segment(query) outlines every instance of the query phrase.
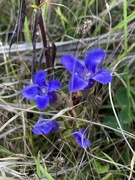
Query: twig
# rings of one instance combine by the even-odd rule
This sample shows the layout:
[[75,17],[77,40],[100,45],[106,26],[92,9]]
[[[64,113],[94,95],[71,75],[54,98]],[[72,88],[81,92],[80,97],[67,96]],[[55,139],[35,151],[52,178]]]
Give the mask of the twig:
[[22,30],[25,18],[26,12],[26,5],[25,0],[20,0],[20,7],[18,15],[16,24],[12,35],[10,40],[9,47],[9,53],[12,45],[12,44],[16,42],[18,38],[19,33],[23,31]]

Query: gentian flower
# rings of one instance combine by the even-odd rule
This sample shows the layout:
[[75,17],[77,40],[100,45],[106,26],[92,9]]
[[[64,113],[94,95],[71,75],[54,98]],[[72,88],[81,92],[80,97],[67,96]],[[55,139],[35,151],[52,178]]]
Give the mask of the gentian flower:
[[86,138],[86,130],[83,128],[79,130],[72,133],[71,136],[75,137],[78,143],[82,148],[87,149],[91,144],[90,140]]
[[55,92],[56,89],[60,88],[61,85],[59,81],[57,80],[52,80],[47,83],[46,80],[46,72],[44,70],[40,70],[34,75],[33,76],[33,83],[28,85],[24,88],[22,92],[22,96],[28,99],[29,100],[35,100],[35,104],[36,104],[39,110],[43,110],[49,103],[50,102],[55,102],[57,100],[57,96]]
[[72,76],[69,82],[69,84],[68,88],[70,92],[75,92],[79,90],[81,90],[88,89],[93,87],[95,82],[100,82],[98,83],[105,84],[111,82],[112,82],[112,78],[111,71],[109,70],[103,69],[97,70],[97,69],[99,65],[103,60],[105,56],[105,54],[104,50],[100,49],[94,49],[89,51],[83,61],[78,60],[77,58],[70,54],[62,56],[61,59],[61,61],[63,65],[69,72]]
[[32,130],[33,133],[37,135],[42,134],[46,134],[50,132],[57,131],[59,127],[59,125],[57,121],[53,120],[44,119],[43,117],[40,117],[39,121],[35,124]]

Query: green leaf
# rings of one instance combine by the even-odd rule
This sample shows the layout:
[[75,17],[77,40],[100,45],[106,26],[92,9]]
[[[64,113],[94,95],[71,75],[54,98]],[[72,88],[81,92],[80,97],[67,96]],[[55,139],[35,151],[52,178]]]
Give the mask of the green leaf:
[[[115,117],[113,116],[107,116],[107,117],[103,119],[103,124],[105,125],[113,128],[116,129],[119,127]],[[114,132],[117,136],[122,137],[121,133],[118,132],[114,130]]]
[[[109,116],[103,119],[103,124],[109,127],[111,127],[115,129],[119,129],[117,128],[119,127],[117,122],[114,116]],[[126,124],[122,123],[121,123],[123,130],[130,132],[129,125],[128,127],[126,122]],[[122,137],[123,137],[122,134],[114,130],[114,132],[117,136]]]
[[120,172],[120,169],[118,165],[116,164],[115,163],[115,162],[110,156],[103,152],[102,152],[105,157],[109,160],[114,163],[114,165],[119,172]]
[[125,106],[123,106],[121,111],[120,114],[120,118],[122,122],[122,123],[127,124],[131,123],[132,122],[132,118],[131,115],[128,114],[128,108],[125,104]]
[[127,105],[128,100],[127,96],[127,92],[126,88],[122,88],[124,87],[120,88],[116,91],[116,100],[117,100],[119,104],[123,106],[123,105]]
[[38,152],[38,155],[36,161],[36,168],[37,174],[40,178],[41,175],[40,170],[40,152]]
[[14,153],[10,151],[4,147],[3,148],[0,144],[0,154],[5,154],[7,157],[7,155],[10,156],[14,155]]
[[54,178],[43,168],[40,164],[40,170],[42,173],[47,179],[48,180],[54,180]]
[[65,29],[65,23],[69,24],[69,22],[66,17],[62,14],[61,10],[58,6],[57,9],[55,9],[56,12],[59,16],[60,17],[63,28]]
[[46,180],[54,180],[52,176],[44,169],[40,163],[40,152],[38,152],[38,155],[36,161],[35,159],[36,165],[36,169],[38,177],[41,177],[41,173],[45,176],[44,180],[46,177]]
[[113,116],[107,116],[107,117],[103,119],[103,124],[116,129],[118,126],[118,124],[115,117]]
[[109,173],[105,175],[101,180],[114,180],[113,174],[111,173]]
[[71,137],[70,136],[72,132],[72,129],[68,129],[66,130],[62,133],[62,137],[65,138]]
[[94,168],[97,173],[102,174],[108,171],[110,167],[110,165],[108,164],[102,164],[101,161],[97,160],[94,162]]
[[[124,27],[124,22],[126,21],[122,20],[122,21],[112,29],[117,30],[119,30]],[[127,15],[127,23],[128,23],[135,19],[135,12],[131,13],[128,17]]]
[[131,86],[130,85],[130,89],[131,93],[135,95],[135,87]]
[[25,31],[24,31],[27,43],[31,43],[31,36],[29,26],[27,17],[25,17],[24,26]]

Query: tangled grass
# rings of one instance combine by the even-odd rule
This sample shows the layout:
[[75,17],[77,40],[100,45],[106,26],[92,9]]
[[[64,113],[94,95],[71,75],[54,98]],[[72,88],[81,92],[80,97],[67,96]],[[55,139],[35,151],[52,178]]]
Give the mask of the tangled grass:
[[[62,89],[58,91],[59,101],[55,104],[48,106],[42,114],[47,118],[56,118],[60,124],[60,132],[37,136],[31,133],[32,126],[37,122],[40,113],[35,106],[33,102],[29,102],[22,98],[21,91],[30,81],[31,77],[32,57],[33,53],[32,48],[32,28],[34,23],[35,11],[38,8],[32,0],[26,1],[26,15],[23,29],[17,39],[16,43],[12,45],[9,55],[9,44],[17,18],[18,10],[20,7],[20,1],[13,0],[9,1],[0,0],[0,5],[1,11],[0,18],[0,32],[1,36],[0,53],[0,151],[0,173],[4,180],[8,177],[20,179],[40,179],[44,180],[75,179],[80,180],[84,179],[93,180],[112,180],[116,179],[125,180],[135,179],[134,163],[135,161],[135,137],[134,133],[135,109],[135,56],[134,52],[135,46],[135,10],[135,0],[109,0],[108,2],[95,0],[84,0],[66,1],[62,0],[56,1],[51,0],[42,5],[42,15],[48,35],[48,43],[54,41],[57,47],[57,51],[54,72],[55,76],[62,82]],[[68,93],[67,88],[67,84],[69,77],[66,71],[61,65],[59,60],[61,56],[66,53],[72,53],[82,60],[88,49],[99,47],[105,50],[107,54],[105,60],[102,65],[107,67],[113,71],[113,81],[111,84],[102,86],[98,84],[90,91],[83,95],[83,101],[78,103],[73,104],[73,95]],[[89,149],[85,150],[79,147],[75,140],[70,135],[72,131],[72,121],[76,121],[78,127],[85,126],[92,144]],[[36,34],[37,38],[36,61],[34,67],[38,69],[40,52],[42,51],[42,35],[37,27]],[[47,70],[44,58],[39,67]],[[75,100],[80,97],[81,91],[74,95]]]

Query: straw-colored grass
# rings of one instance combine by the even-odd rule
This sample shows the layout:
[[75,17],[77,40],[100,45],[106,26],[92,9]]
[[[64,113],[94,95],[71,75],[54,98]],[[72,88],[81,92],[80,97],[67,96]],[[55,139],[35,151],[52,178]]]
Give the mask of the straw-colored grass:
[[[82,180],[86,179],[91,180],[116,180],[127,180],[135,179],[134,163],[135,161],[135,137],[134,133],[135,123],[135,54],[134,52],[135,48],[135,0],[111,0],[107,1],[95,0],[77,0],[73,1],[55,0],[46,1],[42,6],[42,14],[47,31],[57,46],[57,51],[54,74],[62,83],[62,88],[58,91],[59,95],[59,102],[48,107],[41,113],[48,119],[55,118],[60,124],[60,132],[37,136],[31,132],[32,127],[38,120],[40,113],[32,102],[22,98],[21,91],[31,80],[32,52],[31,38],[34,21],[34,7],[38,12],[38,8],[32,0],[26,2],[27,9],[26,14],[27,15],[22,32],[18,37],[16,43],[12,45],[10,55],[8,53],[9,43],[16,21],[20,1],[13,0],[9,1],[0,0],[0,33],[1,37],[0,42],[0,176],[0,180],[6,180],[6,177],[12,179],[27,179],[32,180],[36,179],[49,180],[72,180]],[[86,95],[84,101],[74,106],[71,101],[71,94],[68,93],[67,86],[69,76],[66,71],[61,65],[60,58],[64,53],[71,53],[82,59],[88,50],[96,47],[103,48],[107,54],[102,66],[112,70],[113,76],[113,80],[112,84],[102,86],[97,83],[94,90]],[[72,128],[69,122],[76,121],[79,128],[85,126],[92,144],[88,150],[82,149],[71,136]],[[37,54],[36,70],[38,66],[39,55],[42,49],[42,37],[39,29],[37,29]],[[84,30],[84,21],[90,20],[91,24],[82,34],[78,34],[77,30],[81,31]],[[40,66],[45,70],[45,58]]]

